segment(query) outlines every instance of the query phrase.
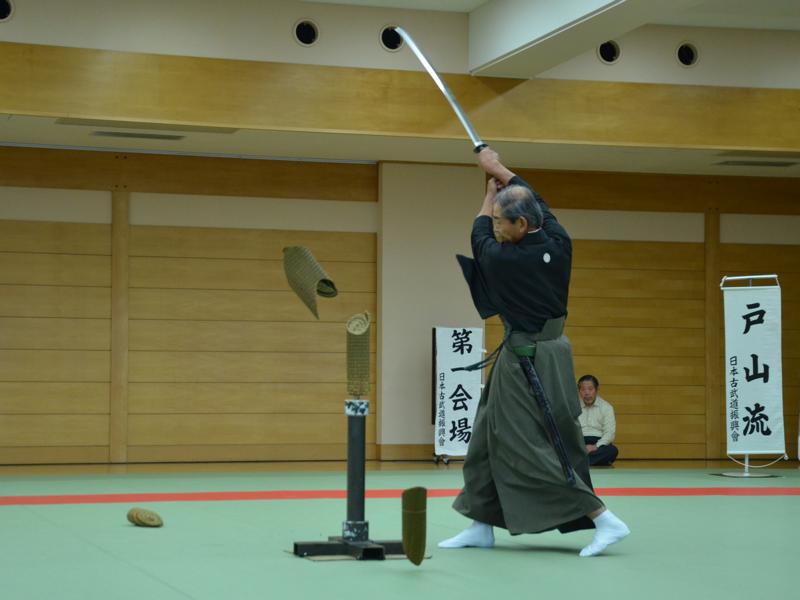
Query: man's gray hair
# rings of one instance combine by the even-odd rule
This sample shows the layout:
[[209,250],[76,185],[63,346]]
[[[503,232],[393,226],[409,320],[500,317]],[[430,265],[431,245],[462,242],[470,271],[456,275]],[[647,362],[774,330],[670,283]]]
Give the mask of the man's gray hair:
[[535,197],[533,192],[527,187],[518,185],[512,185],[502,189],[496,196],[496,202],[500,209],[500,214],[512,222],[516,222],[520,217],[524,217],[526,220],[530,229],[536,229],[542,226],[543,218],[543,214],[538,202]]

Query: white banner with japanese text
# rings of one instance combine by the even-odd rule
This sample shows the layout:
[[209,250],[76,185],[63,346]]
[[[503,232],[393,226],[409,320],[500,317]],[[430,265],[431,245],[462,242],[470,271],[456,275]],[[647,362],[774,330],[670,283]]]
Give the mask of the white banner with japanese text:
[[727,454],[785,454],[785,443],[782,390],[781,313],[781,291],[779,286],[755,286],[751,287],[723,287],[725,328],[726,409]]
[[435,455],[440,456],[465,456],[472,433],[472,427],[481,393],[481,370],[452,372],[452,368],[463,367],[479,362],[483,357],[483,328],[469,328],[435,327],[434,332],[434,432]]

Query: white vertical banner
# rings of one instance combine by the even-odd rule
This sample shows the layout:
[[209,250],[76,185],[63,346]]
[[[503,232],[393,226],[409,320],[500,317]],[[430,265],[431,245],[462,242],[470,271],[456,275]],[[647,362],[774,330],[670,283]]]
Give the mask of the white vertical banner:
[[463,367],[479,362],[483,357],[483,328],[467,328],[435,327],[434,332],[435,348],[434,389],[434,433],[435,455],[440,456],[465,456],[472,433],[472,428],[481,393],[481,370],[452,372],[452,368]]
[[781,286],[723,287],[727,278],[723,278],[722,287],[724,299],[727,455],[785,454],[785,442],[782,391],[781,310]]

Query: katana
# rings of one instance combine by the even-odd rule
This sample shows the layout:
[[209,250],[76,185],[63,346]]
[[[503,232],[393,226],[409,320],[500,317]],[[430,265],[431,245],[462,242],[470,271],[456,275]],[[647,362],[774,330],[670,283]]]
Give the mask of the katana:
[[576,486],[574,470],[570,462],[549,402],[531,359],[526,356],[519,356],[519,363],[532,390],[534,396],[542,412],[550,440],[557,455],[566,479],[570,486]]
[[400,27],[393,28],[402,38],[415,55],[445,97],[461,123],[472,143],[474,152],[477,153],[487,146],[478,136],[469,120],[463,111],[452,92],[447,85],[441,78],[423,53],[408,33]]

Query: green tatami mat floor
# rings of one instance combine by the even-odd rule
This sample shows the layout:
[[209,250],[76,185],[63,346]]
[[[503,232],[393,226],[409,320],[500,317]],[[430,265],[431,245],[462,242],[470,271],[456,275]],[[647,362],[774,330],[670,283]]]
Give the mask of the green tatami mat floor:
[[[343,499],[0,505],[0,597],[4,600],[121,600],[325,598],[357,599],[544,598],[642,599],[700,598],[705,599],[796,598],[797,533],[800,529],[800,496],[786,494],[762,496],[660,496],[608,495],[607,505],[629,524],[633,535],[598,558],[578,558],[577,553],[591,538],[591,532],[513,536],[498,530],[495,549],[439,550],[435,543],[456,533],[469,523],[450,508],[452,497],[428,498],[428,558],[419,568],[404,560],[314,562],[291,555],[293,541],[322,540],[339,534],[346,507]],[[32,475],[0,474],[0,497],[31,496],[289,490],[334,490],[345,488],[344,472],[303,472],[177,473],[107,475]],[[727,468],[698,470],[622,469],[592,471],[596,488],[654,488],[800,488],[798,469],[777,469],[778,479],[745,480],[710,476]],[[460,488],[460,469],[367,472],[367,489],[398,489],[421,484],[433,490]],[[399,539],[401,518],[399,499],[367,499],[366,508],[372,539]],[[160,529],[137,528],[126,522],[126,511],[136,504],[157,511],[166,524]]]

